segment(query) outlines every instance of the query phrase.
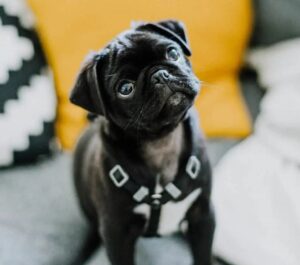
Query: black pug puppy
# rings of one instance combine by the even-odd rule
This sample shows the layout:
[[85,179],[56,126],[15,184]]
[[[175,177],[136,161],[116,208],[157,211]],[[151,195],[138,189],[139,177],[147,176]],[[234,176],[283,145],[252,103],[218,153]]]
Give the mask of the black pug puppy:
[[85,213],[99,232],[101,239],[104,243],[112,265],[134,265],[134,245],[138,236],[158,236],[178,230],[183,230],[190,244],[194,260],[194,265],[211,265],[211,251],[215,223],[210,200],[211,188],[211,170],[204,144],[192,106],[199,89],[200,83],[192,71],[190,62],[187,58],[191,53],[183,25],[181,22],[168,20],[155,23],[144,23],[120,34],[101,51],[90,56],[81,71],[70,97],[71,102],[82,107],[97,116],[80,139],[75,152],[74,165],[75,182],[81,205]]

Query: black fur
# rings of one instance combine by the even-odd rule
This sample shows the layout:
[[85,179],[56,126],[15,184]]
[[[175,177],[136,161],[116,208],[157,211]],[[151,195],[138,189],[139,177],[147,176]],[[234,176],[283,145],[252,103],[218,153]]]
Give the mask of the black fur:
[[[162,158],[164,162],[158,166],[154,163],[155,157],[147,157],[147,148],[152,148],[157,142],[162,143],[157,148],[163,152],[168,139],[179,133],[184,117],[189,115],[193,125],[192,132],[198,139],[196,147],[201,154],[202,169],[201,184],[203,191],[186,215],[189,226],[187,234],[194,258],[194,265],[211,265],[211,248],[214,229],[214,219],[210,202],[211,180],[211,172],[202,137],[197,125],[197,118],[190,109],[199,89],[199,82],[193,73],[187,56],[191,54],[183,24],[176,21],[164,21],[157,23],[144,23],[119,35],[101,51],[89,56],[79,75],[71,95],[71,101],[93,113],[92,117],[99,116],[92,123],[80,139],[75,152],[74,163],[75,182],[81,206],[93,225],[97,228],[100,236],[106,247],[112,265],[134,265],[134,248],[137,237],[142,235],[145,224],[145,217],[133,213],[133,209],[137,204],[127,192],[114,186],[108,175],[109,170],[118,162],[136,182],[153,190],[155,183],[155,176],[160,172],[163,181],[168,181],[164,175],[165,169],[177,163],[179,168],[172,178],[180,177],[182,173],[182,163],[190,153],[189,137],[183,129],[182,142],[179,149],[169,150]],[[134,95],[123,99],[118,93],[118,87],[123,80],[129,80],[135,83]],[[165,57],[169,47],[174,47],[181,56],[175,62]],[[167,78],[162,79],[161,70],[169,72]],[[186,196],[191,187],[183,186],[183,192]],[[180,150],[179,154],[174,157],[173,152]],[[172,161],[167,157],[172,156]]]

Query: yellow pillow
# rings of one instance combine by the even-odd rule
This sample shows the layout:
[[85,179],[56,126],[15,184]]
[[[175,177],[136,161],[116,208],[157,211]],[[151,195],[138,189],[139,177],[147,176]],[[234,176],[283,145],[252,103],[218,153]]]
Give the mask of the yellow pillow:
[[59,104],[57,130],[63,146],[67,148],[71,148],[85,123],[85,112],[77,107],[71,105],[68,100],[69,93],[80,65],[86,54],[91,50],[97,50],[102,47],[119,32],[128,28],[132,20],[153,21],[170,18],[182,20],[186,25],[193,53],[192,60],[194,70],[200,79],[205,82],[205,86],[200,96],[197,100],[196,105],[201,114],[201,124],[208,136],[242,137],[247,135],[251,129],[251,125],[247,110],[241,97],[237,77],[240,66],[251,28],[251,7],[250,0],[154,0],[124,0],[120,1],[106,0],[62,0],[58,1],[48,0],[28,0],[36,14],[38,25],[38,29],[48,56],[49,61],[53,68],[56,79]]

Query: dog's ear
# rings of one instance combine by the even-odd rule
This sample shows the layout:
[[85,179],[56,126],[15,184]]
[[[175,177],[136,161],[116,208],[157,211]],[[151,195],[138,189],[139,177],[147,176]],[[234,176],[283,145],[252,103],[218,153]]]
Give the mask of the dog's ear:
[[174,20],[164,20],[156,23],[147,23],[139,22],[135,24],[136,29],[139,30],[147,30],[152,31],[171,39],[179,44],[183,50],[186,55],[189,56],[191,55],[191,51],[186,32],[184,24],[180,21]]
[[108,52],[102,51],[98,53],[92,53],[88,55],[78,75],[73,88],[70,95],[70,101],[74,104],[79,106],[85,109],[90,112],[100,115],[104,115],[106,114],[103,96],[103,91],[99,83],[99,78],[98,74],[103,63],[105,56]]

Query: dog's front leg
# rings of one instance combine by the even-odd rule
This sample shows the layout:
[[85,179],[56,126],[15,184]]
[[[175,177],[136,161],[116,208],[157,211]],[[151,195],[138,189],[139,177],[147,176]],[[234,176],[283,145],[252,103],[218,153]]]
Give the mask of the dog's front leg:
[[191,248],[194,260],[194,265],[212,265],[212,245],[215,226],[215,220],[213,211],[209,197],[201,194],[197,201],[193,205],[190,209],[187,214],[188,228],[187,235]]
[[134,255],[135,245],[137,238],[141,235],[143,230],[143,226],[145,222],[141,216],[136,215],[132,218],[128,218],[124,219],[124,217],[117,218],[113,220],[104,220],[101,224],[100,229],[100,233],[105,245],[109,259],[112,265],[134,265]]

